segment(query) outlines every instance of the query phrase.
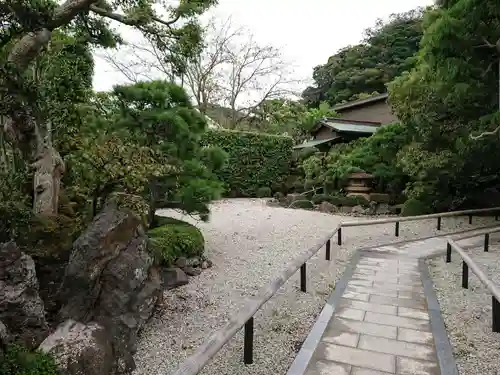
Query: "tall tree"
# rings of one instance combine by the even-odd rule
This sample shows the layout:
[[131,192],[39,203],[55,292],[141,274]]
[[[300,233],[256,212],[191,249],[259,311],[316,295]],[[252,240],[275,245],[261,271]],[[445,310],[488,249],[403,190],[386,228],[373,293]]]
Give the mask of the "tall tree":
[[410,195],[426,201],[437,209],[466,205],[470,206],[484,204],[484,189],[500,189],[500,172],[497,161],[500,156],[496,142],[490,138],[481,143],[471,139],[470,134],[485,131],[494,132],[499,123],[498,100],[499,73],[498,68],[499,56],[497,46],[500,41],[500,9],[496,1],[458,0],[443,2],[444,6],[429,12],[425,18],[423,38],[415,69],[395,80],[390,86],[390,99],[394,111],[405,124],[412,136],[412,143],[401,154],[399,159],[414,183],[407,187]]
[[419,50],[419,44],[422,34],[422,19],[423,9],[419,8],[408,12],[399,14],[392,14],[388,22],[378,20],[375,26],[366,30],[364,40],[358,45],[345,47],[329,58],[327,63],[314,68],[313,77],[315,85],[306,89],[303,93],[303,98],[309,106],[318,106],[320,102],[325,101],[332,105],[345,101],[356,99],[361,95],[386,92],[386,84],[402,73],[411,69],[414,63],[412,56]]
[[[280,50],[270,45],[260,45],[246,28],[235,28],[229,19],[222,21],[212,18],[204,29],[204,48],[192,57],[183,61],[183,70],[179,76],[173,74],[171,61],[165,57],[171,53],[167,50],[159,50],[151,41],[143,41],[139,43],[132,43],[113,54],[109,53],[104,57],[131,82],[137,82],[143,79],[166,78],[171,80],[178,79],[190,93],[202,113],[211,117],[225,127],[232,128],[240,128],[247,121],[253,110],[266,101],[292,94],[298,81],[291,78],[292,66],[283,57]],[[129,57],[123,59],[124,54]]]
[[[34,212],[47,215],[57,212],[58,202],[57,192],[64,169],[64,163],[51,138],[51,118],[41,110],[40,97],[34,74],[30,74],[30,69],[40,54],[49,47],[55,31],[67,29],[79,38],[108,46],[120,39],[111,33],[108,27],[111,21],[134,27],[155,41],[159,46],[181,52],[189,52],[188,45],[198,45],[200,41],[200,29],[193,18],[215,4],[217,0],[181,0],[175,4],[167,4],[159,13],[158,6],[153,0],[148,0],[137,2],[128,0],[107,2],[96,0],[68,0],[61,4],[48,0],[35,1],[31,0],[7,0],[0,4],[0,19],[2,26],[0,33],[0,56],[4,56],[0,62],[0,113],[8,118],[4,125],[4,131],[8,139],[21,153],[23,157],[34,169]],[[185,21],[181,27],[175,27],[181,20]],[[166,20],[161,18],[161,14],[171,17]]]

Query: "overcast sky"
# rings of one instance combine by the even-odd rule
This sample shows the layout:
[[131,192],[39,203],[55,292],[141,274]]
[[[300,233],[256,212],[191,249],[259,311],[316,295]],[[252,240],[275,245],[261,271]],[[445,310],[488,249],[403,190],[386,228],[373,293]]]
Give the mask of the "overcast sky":
[[[433,0],[275,0],[219,0],[219,5],[210,11],[209,16],[215,16],[223,20],[231,16],[233,26],[244,26],[251,30],[256,40],[264,44],[271,44],[282,49],[284,56],[294,64],[296,79],[311,78],[313,67],[326,62],[329,57],[342,47],[357,43],[363,38],[363,30],[373,25],[378,18],[386,19],[390,14],[404,12],[420,6],[432,5]],[[113,85],[126,82],[124,77],[101,59],[96,58],[94,88],[99,91],[111,89]],[[125,38],[134,38],[134,34],[124,29]]]

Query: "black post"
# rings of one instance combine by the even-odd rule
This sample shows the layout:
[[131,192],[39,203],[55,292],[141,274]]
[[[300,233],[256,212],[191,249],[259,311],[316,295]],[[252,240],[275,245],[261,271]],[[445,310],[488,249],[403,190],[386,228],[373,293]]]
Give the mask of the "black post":
[[495,215],[495,221],[498,221],[499,217],[498,215]]
[[469,224],[472,224],[472,215],[469,215]]
[[451,261],[451,249],[452,251],[451,244],[449,243],[447,243],[446,261],[446,263],[450,263]]
[[437,230],[441,230],[441,217],[438,217],[437,222]]
[[253,362],[253,347],[254,325],[254,318],[252,317],[245,323],[244,330],[244,364],[252,364]]
[[300,273],[300,288],[302,292],[307,292],[306,281],[306,263],[305,263],[301,266]]
[[395,225],[395,236],[398,237],[399,237],[399,222],[396,222]]
[[500,332],[500,305],[499,301],[494,297],[496,296],[492,296],[492,331],[498,333]]
[[343,228],[339,227],[337,233],[338,245],[341,246],[342,244],[342,229]]
[[326,243],[326,260],[331,260],[331,243],[330,238]]
[[485,234],[484,243],[484,252],[488,252],[489,248],[489,233],[487,233]]
[[462,263],[462,287],[466,289],[468,289],[468,266],[466,262],[464,260]]

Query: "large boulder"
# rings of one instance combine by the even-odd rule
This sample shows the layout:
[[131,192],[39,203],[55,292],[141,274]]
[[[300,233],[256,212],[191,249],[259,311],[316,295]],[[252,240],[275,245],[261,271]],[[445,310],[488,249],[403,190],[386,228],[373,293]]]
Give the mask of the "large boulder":
[[3,335],[9,335],[9,340],[21,343],[30,348],[36,347],[48,335],[48,327],[45,316],[44,305],[42,300],[39,295],[39,285],[36,276],[35,265],[33,259],[28,255],[22,252],[14,242],[0,244],[0,320],[3,324]]
[[127,373],[135,367],[132,355],[136,349],[137,334],[152,314],[162,292],[162,283],[158,268],[154,265],[154,259],[147,249],[148,239],[142,226],[141,219],[131,212],[117,209],[115,205],[108,205],[79,238],[75,241],[61,288],[61,300],[65,302],[60,312],[61,321],[71,319],[84,323],[94,321],[106,329],[112,339],[115,362],[113,373]]
[[96,323],[83,324],[72,320],[68,320],[60,325],[56,330],[42,342],[39,349],[52,355],[57,363],[62,375],[106,375],[112,373],[114,360],[112,344],[109,334],[103,327]]

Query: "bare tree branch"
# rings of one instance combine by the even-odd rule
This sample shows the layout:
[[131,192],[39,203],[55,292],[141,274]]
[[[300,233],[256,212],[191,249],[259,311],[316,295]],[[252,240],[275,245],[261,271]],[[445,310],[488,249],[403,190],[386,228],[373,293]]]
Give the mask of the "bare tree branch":
[[474,140],[479,140],[488,137],[498,134],[499,134],[500,130],[500,124],[497,128],[492,131],[486,131],[476,136],[470,135],[470,138]]

